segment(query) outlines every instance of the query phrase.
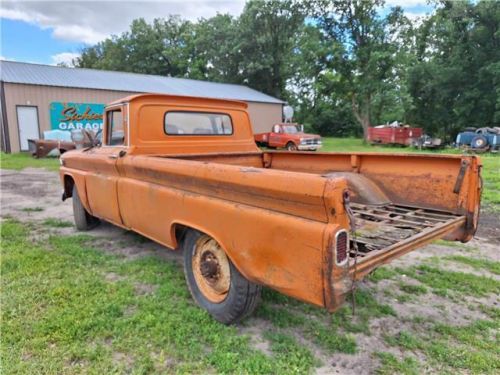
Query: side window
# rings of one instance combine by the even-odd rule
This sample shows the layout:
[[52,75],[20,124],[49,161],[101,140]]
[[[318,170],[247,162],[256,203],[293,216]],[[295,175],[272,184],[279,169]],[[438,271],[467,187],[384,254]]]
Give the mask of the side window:
[[106,145],[124,145],[125,136],[124,132],[123,121],[123,116],[121,110],[113,110],[107,112],[107,140]]
[[273,128],[273,132],[276,133],[280,133],[280,127],[279,125],[275,125]]
[[164,130],[167,135],[229,135],[233,134],[233,127],[231,119],[229,115],[220,113],[185,112],[184,112],[166,112],[164,119]]

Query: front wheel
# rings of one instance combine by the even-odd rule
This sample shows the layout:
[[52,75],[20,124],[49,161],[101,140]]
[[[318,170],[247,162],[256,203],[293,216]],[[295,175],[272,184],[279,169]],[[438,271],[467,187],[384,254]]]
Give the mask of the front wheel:
[[231,324],[239,321],[252,313],[260,302],[261,287],[249,281],[237,270],[218,243],[211,237],[200,232],[192,230],[187,233],[183,243],[185,277],[192,296],[199,306],[205,309],[218,321],[225,324]]
[[292,142],[288,142],[286,146],[286,149],[289,151],[297,151],[298,149],[297,145],[296,144]]
[[82,204],[75,184],[72,190],[72,198],[74,219],[76,228],[81,231],[86,231],[91,229],[99,224],[99,219],[89,214],[86,210]]

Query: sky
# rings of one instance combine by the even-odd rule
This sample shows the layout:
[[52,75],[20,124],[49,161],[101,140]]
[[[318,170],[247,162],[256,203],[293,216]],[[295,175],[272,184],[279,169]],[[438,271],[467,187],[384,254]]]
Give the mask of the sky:
[[[0,0],[0,59],[46,64],[70,63],[85,46],[92,45],[112,35],[118,35],[127,30],[133,19],[142,17],[148,21],[174,14],[192,21],[202,18],[208,18],[219,13],[227,13],[238,16],[244,8],[245,0],[188,0],[184,1],[174,0],[141,1],[119,0],[93,1],[63,1],[59,0],[47,1],[20,1]],[[411,18],[421,17],[431,10],[424,0],[386,0],[387,7],[400,5]]]

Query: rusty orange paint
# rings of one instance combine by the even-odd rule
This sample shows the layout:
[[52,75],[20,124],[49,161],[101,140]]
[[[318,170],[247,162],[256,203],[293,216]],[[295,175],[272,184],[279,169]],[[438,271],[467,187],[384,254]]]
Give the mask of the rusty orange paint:
[[[70,151],[62,156],[61,179],[73,179],[86,210],[93,215],[127,229],[133,230],[172,249],[178,248],[175,228],[186,227],[199,230],[216,241],[241,273],[249,280],[272,288],[292,297],[333,310],[340,306],[350,288],[352,278],[361,279],[376,267],[438,238],[468,241],[477,228],[480,187],[479,176],[481,164],[478,156],[410,154],[261,152],[255,145],[245,102],[149,94],[128,97],[109,105],[106,110],[121,110],[123,115],[124,145],[105,145],[87,150]],[[399,212],[389,223],[398,230],[397,222],[411,222],[415,218],[422,221],[413,235],[359,257],[355,270],[352,260],[341,266],[335,262],[335,236],[338,230],[350,230],[350,219],[343,200],[345,191],[350,191],[353,201],[370,210],[378,201]],[[217,135],[167,135],[163,129],[165,115],[167,111],[223,113],[230,116],[233,126],[233,134]],[[463,161],[467,164],[458,193],[454,191]],[[103,140],[108,140],[108,121],[105,115]],[[356,214],[366,222],[360,210]],[[383,221],[377,227],[385,231]],[[378,210],[369,214],[376,218]]]

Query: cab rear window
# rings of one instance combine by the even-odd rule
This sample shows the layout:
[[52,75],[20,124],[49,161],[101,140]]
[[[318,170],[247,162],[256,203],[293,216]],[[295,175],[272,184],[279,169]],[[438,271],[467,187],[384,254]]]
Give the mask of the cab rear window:
[[164,119],[164,130],[167,135],[229,135],[233,134],[233,126],[231,118],[228,114],[216,113],[170,111],[165,114]]

